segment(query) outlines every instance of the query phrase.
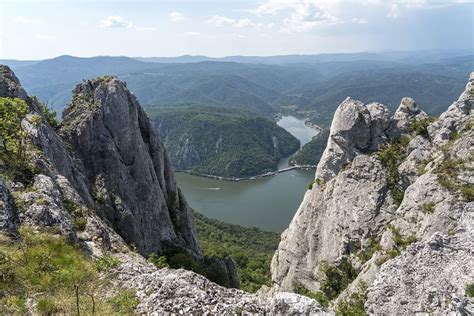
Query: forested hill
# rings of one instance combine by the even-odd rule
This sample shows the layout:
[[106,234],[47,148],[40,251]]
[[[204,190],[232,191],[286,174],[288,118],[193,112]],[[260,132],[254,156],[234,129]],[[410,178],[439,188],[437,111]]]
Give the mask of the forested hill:
[[256,175],[271,171],[275,171],[279,160],[297,151],[301,143],[292,135],[272,121],[249,112],[234,109],[197,105],[185,105],[176,107],[163,107],[159,110],[153,109],[147,109],[167,149],[175,170],[191,170],[198,173],[229,177],[240,177]]

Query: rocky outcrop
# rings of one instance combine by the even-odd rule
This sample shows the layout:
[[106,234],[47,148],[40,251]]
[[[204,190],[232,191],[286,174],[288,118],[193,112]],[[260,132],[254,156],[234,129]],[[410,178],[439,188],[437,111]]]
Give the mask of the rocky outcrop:
[[5,232],[11,234],[15,233],[19,225],[19,221],[13,199],[10,193],[10,191],[6,186],[5,181],[0,176],[0,232]]
[[348,98],[341,103],[336,111],[331,126],[327,145],[318,165],[316,173],[316,178],[326,182],[333,178],[341,169],[355,157],[360,154],[367,153],[379,149],[381,145],[385,144],[389,138],[392,128],[390,111],[383,105],[379,103],[373,103],[366,105],[359,101]]
[[15,98],[19,98],[25,100],[28,98],[27,93],[20,84],[18,79],[11,69],[7,66],[3,65],[0,65],[0,96],[5,97]]
[[153,252],[160,254],[164,252],[167,243],[180,246],[199,256],[201,251],[197,241],[191,211],[176,184],[171,166],[164,147],[158,137],[147,116],[133,95],[129,92],[124,83],[112,77],[104,77],[94,80],[88,80],[77,86],[73,92],[73,99],[64,112],[60,133],[70,146],[77,163],[85,176],[90,195],[94,197],[94,206],[99,216],[103,219],[129,244],[133,244],[141,254],[146,255]]
[[[318,165],[315,184],[306,194],[288,229],[283,233],[281,241],[272,261],[273,290],[288,291],[301,287],[313,292],[323,291],[332,301],[332,306],[351,301],[355,293],[360,293],[362,285],[366,311],[371,314],[410,314],[420,312],[468,314],[472,312],[473,299],[466,296],[464,287],[474,283],[474,276],[471,268],[474,263],[474,225],[472,221],[474,173],[474,137],[472,108],[474,104],[473,73],[460,98],[437,120],[429,118],[411,98],[404,98],[393,116],[383,104],[375,103],[365,105],[358,101],[347,99],[340,105],[334,116],[326,149]],[[347,284],[331,284],[331,276]]]
[[462,216],[458,222],[458,233],[452,236],[436,232],[424,242],[418,242],[407,248],[405,252],[383,265],[380,271],[368,293],[366,308],[370,314],[391,314],[395,311],[400,314],[411,314],[415,312],[420,312],[436,314],[458,313],[462,315],[469,315],[474,313],[474,302],[466,297],[462,286],[474,282],[474,240],[472,232],[474,225],[474,203],[470,203],[465,206]]
[[117,285],[121,288],[129,288],[135,290],[140,302],[136,312],[147,314],[151,313],[156,314],[168,313],[185,314],[282,314],[288,315],[298,314],[330,315],[315,300],[299,295],[291,293],[279,293],[268,296],[262,296],[246,293],[240,290],[224,288],[195,273],[186,270],[158,269],[151,264],[147,264],[141,257],[128,255],[118,256],[122,264],[113,271]]

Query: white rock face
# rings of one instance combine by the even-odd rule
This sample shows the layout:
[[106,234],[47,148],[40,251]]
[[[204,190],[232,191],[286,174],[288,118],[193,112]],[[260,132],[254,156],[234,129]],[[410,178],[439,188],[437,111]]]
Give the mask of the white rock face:
[[274,295],[264,296],[249,294],[237,289],[230,289],[222,287],[193,272],[181,269],[175,270],[166,268],[158,269],[154,266],[145,262],[142,257],[129,254],[118,256],[122,263],[113,273],[116,284],[121,288],[129,288],[134,290],[141,301],[136,311],[140,313],[159,315],[165,313],[188,314],[282,314],[288,315],[293,314],[330,315],[315,300],[292,293],[275,293]]
[[399,107],[393,116],[393,120],[395,124],[399,131],[405,131],[411,125],[410,122],[414,119],[418,119],[422,118],[427,117],[426,113],[425,113],[419,109],[415,101],[412,98],[406,97],[401,100]]
[[366,305],[367,311],[371,314],[392,314],[395,310],[399,314],[407,315],[416,312],[422,312],[438,315],[450,313],[457,313],[468,315],[474,313],[474,302],[465,296],[460,285],[470,284],[474,279],[474,240],[472,232],[474,225],[474,203],[470,203],[465,206],[462,216],[458,222],[458,233],[451,237],[440,233],[434,233],[428,240],[414,243],[400,256],[389,261],[382,266],[381,270],[369,291]]
[[[347,98],[335,113],[327,146],[316,171],[316,184],[306,194],[288,229],[283,233],[279,247],[272,260],[273,291],[292,291],[298,285],[312,291],[318,291],[324,278],[320,270],[322,262],[336,266],[346,259],[359,274],[333,301],[334,306],[358,291],[358,283],[363,280],[367,284],[365,309],[368,313],[386,315],[424,313],[445,314],[450,312],[465,315],[473,312],[473,299],[466,297],[465,287],[474,282],[474,224],[472,220],[472,189],[474,185],[474,119],[472,112],[474,101],[474,72],[462,95],[434,122],[428,125],[426,131],[417,135],[409,129],[413,121],[428,118],[412,98],[404,98],[393,117],[383,105],[376,103],[366,105]],[[412,140],[401,145],[395,150],[400,157],[391,166],[386,155],[383,161],[374,153],[388,143],[397,142],[402,134]],[[395,202],[392,192],[394,187],[404,192],[399,202]]]

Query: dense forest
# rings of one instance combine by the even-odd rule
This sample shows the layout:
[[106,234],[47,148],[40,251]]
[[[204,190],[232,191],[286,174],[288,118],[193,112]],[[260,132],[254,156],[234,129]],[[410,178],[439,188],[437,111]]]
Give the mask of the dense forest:
[[200,213],[194,212],[196,227],[199,239],[205,255],[209,257],[219,257],[223,258],[230,257],[235,260],[238,268],[238,273],[242,289],[249,292],[255,292],[263,285],[271,286],[270,262],[280,240],[280,235],[276,233],[263,231],[257,228],[246,228],[241,226],[225,223],[218,220],[208,218]]
[[329,129],[323,129],[318,135],[314,136],[312,140],[304,145],[296,154],[291,157],[290,162],[291,165],[309,165],[316,166],[320,159],[322,154],[326,147],[328,136],[329,138]]
[[298,150],[300,143],[294,136],[279,126],[275,122],[246,111],[198,105],[186,105],[182,106],[172,106],[148,109],[148,112],[155,123],[158,131],[164,142],[175,170],[191,170],[198,173],[229,177],[239,177],[252,176],[276,170],[278,162],[281,158],[286,157]]

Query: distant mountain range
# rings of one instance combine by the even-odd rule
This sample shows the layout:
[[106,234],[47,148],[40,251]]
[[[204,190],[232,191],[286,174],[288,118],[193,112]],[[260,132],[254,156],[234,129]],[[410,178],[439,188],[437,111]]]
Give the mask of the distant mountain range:
[[423,109],[431,114],[437,114],[456,96],[456,92],[463,88],[465,78],[474,67],[472,51],[428,51],[424,52],[402,52],[302,55],[258,57],[235,56],[220,58],[196,56],[136,58],[107,56],[87,58],[65,56],[39,61],[0,60],[4,64],[11,66],[27,90],[60,112],[70,100],[72,87],[80,80],[103,75],[116,75],[127,83],[130,90],[135,93],[141,103],[148,107],[188,103],[238,108],[252,111],[261,115],[266,115],[290,109],[300,111],[313,112],[320,125],[328,124],[337,105],[348,96],[367,102],[378,100],[393,108],[397,106],[401,98],[407,95],[413,96]]

